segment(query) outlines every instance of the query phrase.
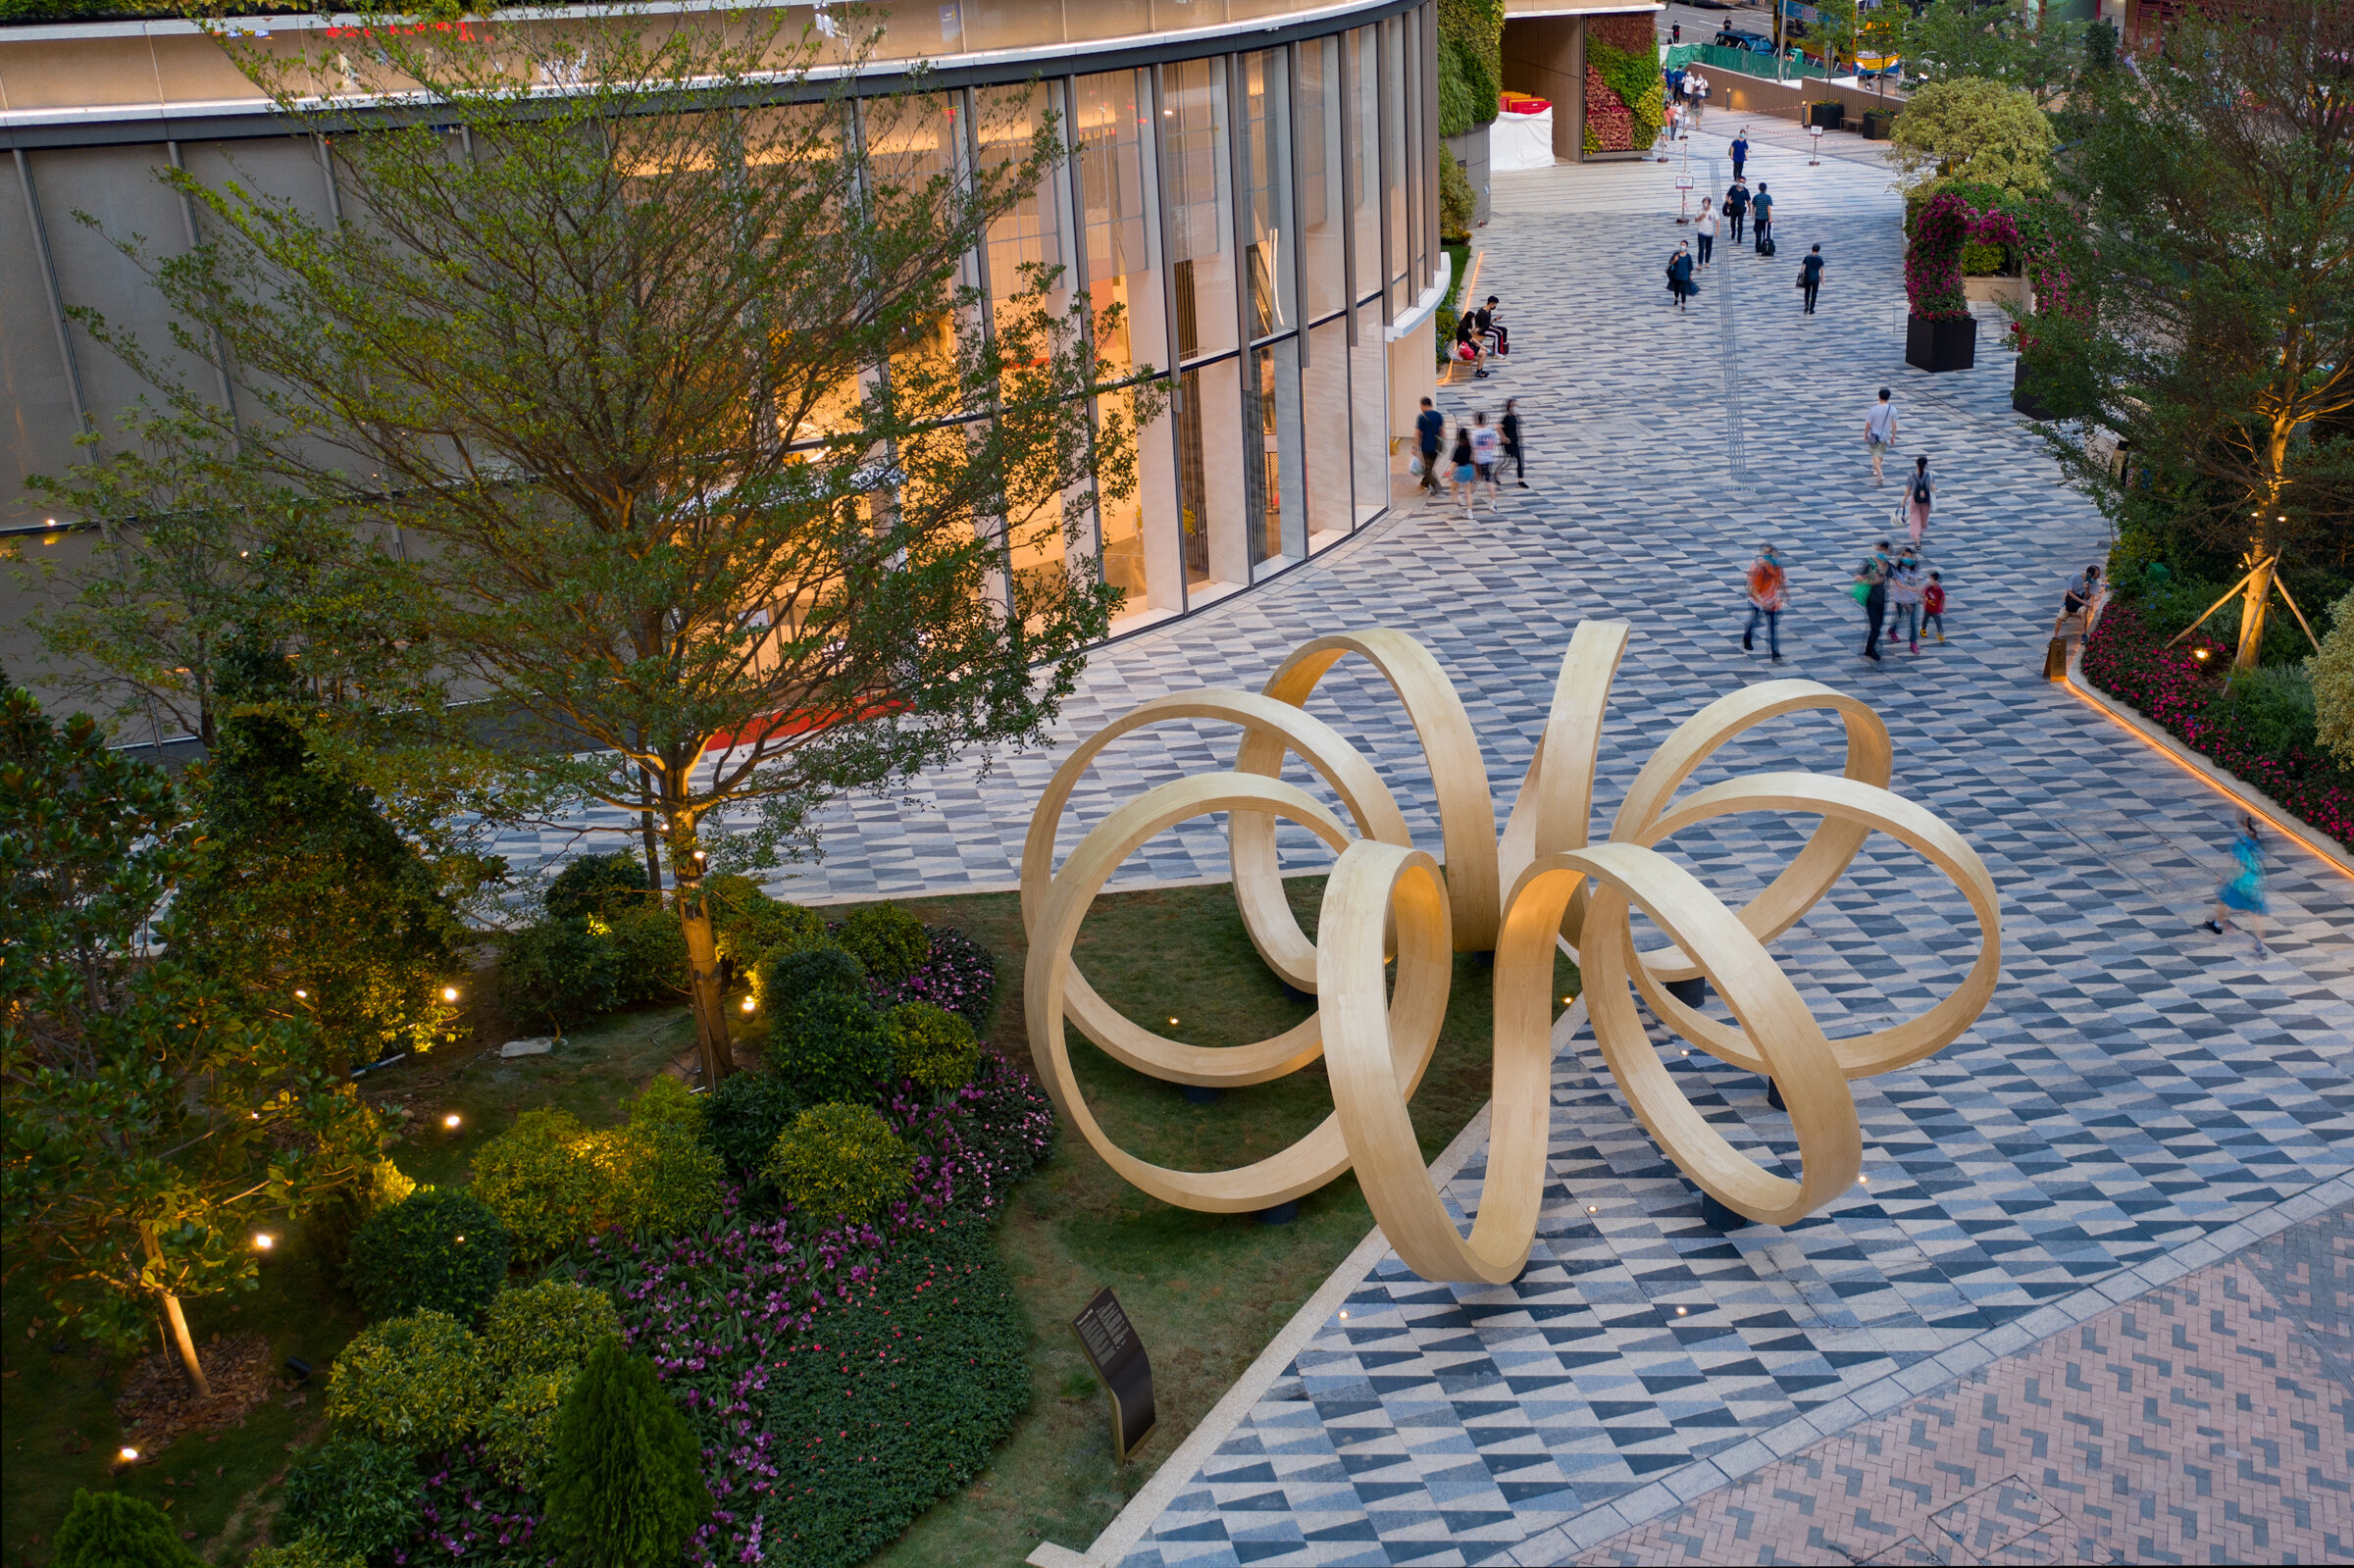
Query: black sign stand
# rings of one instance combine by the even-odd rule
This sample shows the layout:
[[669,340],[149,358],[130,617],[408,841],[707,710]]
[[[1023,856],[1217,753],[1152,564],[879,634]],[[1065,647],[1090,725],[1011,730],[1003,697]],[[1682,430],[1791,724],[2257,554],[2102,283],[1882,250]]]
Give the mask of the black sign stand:
[[1151,1435],[1156,1420],[1150,1361],[1132,1325],[1110,1289],[1104,1288],[1072,1322],[1083,1352],[1109,1394],[1112,1422],[1112,1445],[1116,1460],[1124,1465]]

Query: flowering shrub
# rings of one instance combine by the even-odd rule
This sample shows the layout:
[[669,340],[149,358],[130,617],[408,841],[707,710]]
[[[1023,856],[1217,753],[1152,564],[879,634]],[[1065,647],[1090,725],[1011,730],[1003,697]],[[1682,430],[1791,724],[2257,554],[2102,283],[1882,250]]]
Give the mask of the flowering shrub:
[[1917,216],[1905,259],[1905,280],[1912,315],[1928,320],[1960,320],[1970,315],[1964,287],[1963,251],[1969,241],[2024,248],[2024,241],[2011,216],[1999,211],[1979,212],[1958,193],[1946,192],[1933,197]]
[[427,1468],[420,1506],[423,1524],[406,1547],[392,1552],[395,1565],[462,1562],[469,1568],[544,1568],[555,1560],[553,1548],[544,1539],[539,1514],[534,1499],[517,1492],[486,1467],[486,1456],[479,1444],[467,1443],[444,1453]]
[[878,990],[877,1005],[885,1009],[902,1002],[924,1001],[959,1015],[977,1034],[987,1029],[997,992],[996,964],[988,949],[953,928],[931,928],[929,957],[898,986]]
[[[2234,649],[2199,632],[2169,649],[2132,601],[2112,601],[2085,643],[2081,669],[2089,682],[2135,709],[2224,768],[2273,797],[2303,820],[2346,844],[2354,845],[2354,780],[2318,749],[2294,745],[2271,751],[2256,744],[2245,716],[2221,693],[2222,674]],[[2203,662],[2194,651],[2202,647],[2209,655]]]

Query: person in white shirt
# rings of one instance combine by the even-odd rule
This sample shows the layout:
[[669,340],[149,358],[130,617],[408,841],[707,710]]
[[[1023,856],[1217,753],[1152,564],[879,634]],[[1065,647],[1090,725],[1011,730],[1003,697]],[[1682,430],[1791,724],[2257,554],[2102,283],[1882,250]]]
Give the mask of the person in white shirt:
[[1719,220],[1712,208],[1712,198],[1704,197],[1702,207],[1695,223],[1698,244],[1699,265],[1704,269],[1710,265],[1713,248],[1719,226]]
[[1485,483],[1491,502],[1491,510],[1500,510],[1498,473],[1502,455],[1502,442],[1500,432],[1488,424],[1486,413],[1478,412],[1471,432],[1471,454],[1478,481]]
[[1687,87],[1691,95],[1691,123],[1695,127],[1700,124],[1709,90],[1709,82],[1705,76],[1697,72],[1687,74]]
[[1877,402],[1868,413],[1865,432],[1876,487],[1884,484],[1882,464],[1885,453],[1897,437],[1897,418],[1890,387],[1881,387]]

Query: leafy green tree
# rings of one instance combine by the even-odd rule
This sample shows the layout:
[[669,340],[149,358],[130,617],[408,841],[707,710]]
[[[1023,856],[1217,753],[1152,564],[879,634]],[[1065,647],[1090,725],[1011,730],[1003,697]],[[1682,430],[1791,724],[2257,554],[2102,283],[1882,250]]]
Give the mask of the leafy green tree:
[[[0,702],[0,1105],[8,1130],[0,1191],[8,1274],[37,1273],[52,1310],[118,1349],[135,1346],[158,1316],[194,1388],[208,1390],[181,1300],[256,1285],[255,1225],[271,1213],[303,1213],[347,1188],[373,1185],[381,1138],[344,1073],[327,1065],[309,1022],[256,1015],[236,992],[174,957],[177,928],[155,917],[196,859],[182,803],[161,771],[115,755],[87,716],[52,723],[29,693],[13,689]],[[149,937],[161,936],[166,956],[147,957]]]
[[2315,699],[2316,732],[2319,742],[2349,770],[2354,770],[2354,592],[2338,599],[2329,613],[2334,624],[2307,664]]
[[[2235,552],[2249,573],[2243,592],[2236,667],[2253,670],[2261,655],[2276,561],[2286,550],[2343,573],[2354,538],[2354,120],[2345,90],[2344,62],[2354,55],[2354,10],[2332,0],[2283,0],[2261,23],[2187,11],[2157,51],[2089,84],[2071,105],[2084,128],[2062,162],[2058,189],[2074,214],[2063,230],[2056,279],[2074,307],[2036,314],[2026,367],[2040,389],[2089,419],[2052,427],[2051,439],[2112,517],[2125,515],[2137,497],[2162,497],[2171,521],[2205,547]],[[2096,438],[2102,427],[2129,438],[2134,493],[2124,491]]]
[[1890,128],[1891,160],[1908,174],[1914,193],[1933,193],[1951,183],[1993,186],[2014,202],[2050,189],[2054,136],[2051,122],[2026,90],[1980,77],[1959,77],[1929,82],[1916,91]]
[[1908,76],[1937,82],[1973,77],[2026,90],[2039,107],[2050,108],[2068,93],[2087,61],[2086,25],[2052,16],[2048,5],[2032,13],[2022,0],[1937,0],[1909,18],[1875,17],[1875,22],[1897,22]]
[[[231,46],[292,129],[332,147],[342,219],[163,171],[204,217],[209,242],[151,267],[165,299],[264,415],[240,432],[250,461],[333,516],[429,542],[403,568],[443,666],[569,737],[519,766],[653,825],[678,888],[705,1073],[714,1082],[731,1067],[711,922],[700,891],[706,854],[734,846],[742,870],[808,842],[812,809],[841,792],[899,781],[971,749],[1039,740],[1121,595],[1084,563],[1097,500],[1133,491],[1135,421],[1155,395],[1108,382],[1092,345],[1106,329],[1049,268],[997,266],[986,291],[962,280],[997,222],[1036,195],[1066,148],[1041,94],[992,94],[984,123],[969,126],[923,84],[848,113],[862,45],[780,37],[783,20],[675,18],[656,30],[626,10],[484,37],[389,28],[290,59]],[[119,335],[112,339],[189,420],[226,421],[217,404]],[[379,91],[433,98],[430,119],[355,120],[354,100]],[[715,849],[705,821],[729,809],[758,820]],[[979,156],[940,156],[945,128]]]
[[596,1568],[629,1568],[676,1561],[712,1505],[701,1476],[701,1449],[686,1420],[657,1380],[651,1361],[627,1351],[617,1340],[607,1340],[595,1349],[566,1394],[559,1411],[543,1497],[548,1532],[570,1560]]
[[151,1503],[120,1492],[78,1491],[59,1531],[54,1561],[58,1568],[199,1568],[200,1560],[181,1541],[166,1515]]
[[[250,1007],[269,1017],[304,1020],[316,1031],[330,1064],[345,1070],[401,1050],[424,1052],[449,1037],[465,931],[435,871],[376,809],[373,793],[315,753],[301,731],[268,707],[221,721],[218,751],[199,774],[201,811],[195,858],[175,901],[174,948],[195,971],[239,989]],[[292,684],[280,650],[246,637],[226,664],[221,692],[252,698],[290,697]]]

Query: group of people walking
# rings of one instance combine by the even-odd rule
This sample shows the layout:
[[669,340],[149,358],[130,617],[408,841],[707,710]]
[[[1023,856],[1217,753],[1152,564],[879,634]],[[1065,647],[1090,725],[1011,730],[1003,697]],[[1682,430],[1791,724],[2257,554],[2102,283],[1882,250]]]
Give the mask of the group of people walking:
[[1511,463],[1517,487],[1528,488],[1522,428],[1514,399],[1507,398],[1499,424],[1491,426],[1485,411],[1475,412],[1469,424],[1458,423],[1452,447],[1446,450],[1446,422],[1429,397],[1423,397],[1415,424],[1420,488],[1438,495],[1444,478],[1447,493],[1461,500],[1465,517],[1472,517],[1475,502],[1483,487],[1493,510],[1499,510],[1503,467]]
[[[1767,181],[1762,179],[1753,194],[1743,173],[1750,148],[1745,132],[1731,143],[1735,175],[1719,208],[1714,198],[1704,197],[1694,225],[1696,242],[1681,240],[1666,264],[1667,286],[1675,309],[1682,310],[1698,291],[1697,275],[1713,264],[1716,240],[1728,230],[1730,243],[1742,243],[1745,227],[1753,232],[1755,254],[1771,258],[1778,248],[1772,236],[1773,198]],[[1803,314],[1815,314],[1825,264],[1820,244],[1816,242],[1802,262],[1795,283],[1802,293]]]

